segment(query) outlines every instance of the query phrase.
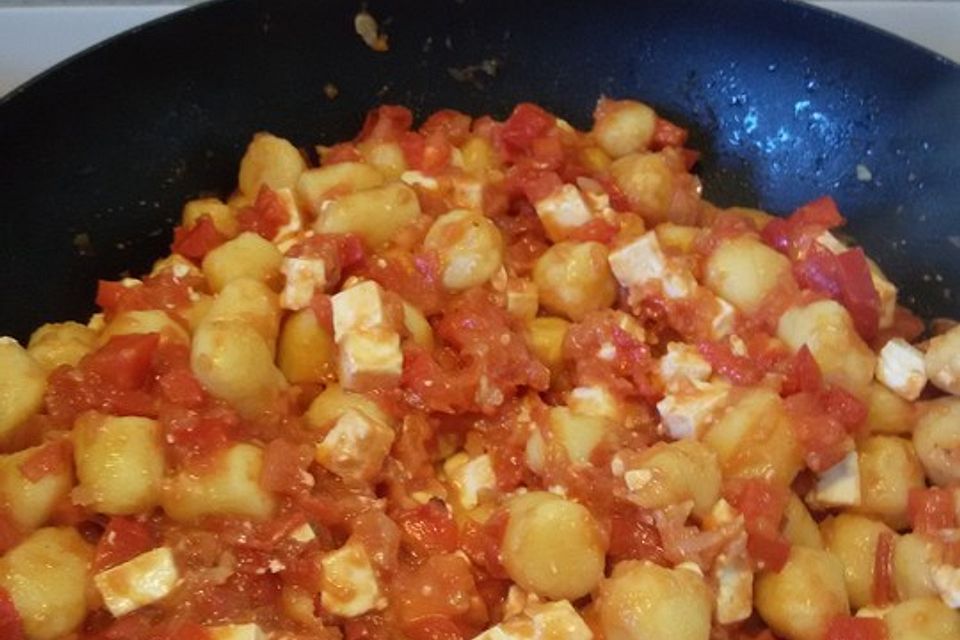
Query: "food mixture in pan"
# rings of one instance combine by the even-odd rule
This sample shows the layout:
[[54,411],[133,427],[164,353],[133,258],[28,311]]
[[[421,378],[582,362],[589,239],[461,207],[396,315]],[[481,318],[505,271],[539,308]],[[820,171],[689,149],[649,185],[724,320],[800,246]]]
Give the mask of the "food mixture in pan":
[[532,104],[520,104],[504,122],[445,110],[415,128],[406,108],[386,105],[372,112],[355,140],[304,152],[273,134],[256,134],[241,161],[237,189],[226,201],[208,197],[186,203],[169,255],[144,278],[98,283],[98,314],[86,323],[45,324],[24,344],[0,338],[0,639],[289,640],[957,640],[960,636],[960,379],[960,329],[940,321],[921,343],[925,325],[897,303],[897,290],[863,251],[840,240],[843,217],[827,196],[780,218],[752,208],[721,208],[703,200],[686,132],[638,101],[601,99],[588,133]]

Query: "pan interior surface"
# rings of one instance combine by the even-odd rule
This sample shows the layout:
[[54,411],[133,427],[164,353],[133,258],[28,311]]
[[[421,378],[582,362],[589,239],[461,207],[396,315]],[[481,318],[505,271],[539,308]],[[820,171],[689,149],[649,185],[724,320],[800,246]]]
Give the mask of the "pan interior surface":
[[[960,118],[960,68],[906,42],[833,15],[781,0],[666,0],[650,2],[521,3],[492,0],[419,0],[416,12],[403,0],[374,1],[365,5],[389,37],[389,52],[374,52],[355,34],[353,20],[361,4],[344,0],[322,2],[231,0],[199,6],[119,37],[68,62],[0,102],[0,169],[5,207],[0,215],[1,296],[0,333],[23,339],[42,322],[84,318],[92,312],[96,279],[142,274],[167,249],[184,200],[206,194],[227,195],[235,183],[234,169],[251,134],[265,129],[307,147],[353,136],[368,109],[380,103],[404,103],[421,116],[443,107],[504,117],[516,102],[533,101],[585,128],[598,96],[639,98],[692,131],[691,146],[704,152],[699,170],[708,198],[721,205],[744,204],[782,213],[823,194],[832,194],[850,221],[847,230],[902,288],[902,301],[923,316],[960,316],[960,294],[951,288],[960,277]],[[336,99],[326,94],[328,84],[337,87]]]

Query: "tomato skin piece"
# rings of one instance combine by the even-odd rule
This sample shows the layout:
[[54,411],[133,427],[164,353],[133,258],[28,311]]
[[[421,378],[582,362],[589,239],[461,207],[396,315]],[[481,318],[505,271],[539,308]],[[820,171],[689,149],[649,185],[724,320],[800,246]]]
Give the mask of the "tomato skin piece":
[[23,627],[22,619],[9,593],[0,586],[0,638],[7,640],[25,640],[26,636]]
[[401,513],[394,518],[400,528],[402,544],[415,555],[425,558],[438,553],[452,553],[458,548],[459,534],[456,524],[443,501],[432,498],[428,503]]
[[132,518],[123,516],[116,516],[111,519],[96,547],[92,566],[95,573],[123,563],[143,553],[152,549],[156,546],[156,540],[152,531],[144,524]]
[[170,247],[172,252],[183,256],[195,262],[201,261],[209,252],[225,242],[226,238],[216,227],[210,215],[202,215],[193,226],[188,229],[182,226],[174,228],[174,239]]
[[831,620],[823,640],[887,640],[887,628],[885,623],[882,619],[848,616],[840,616]]
[[930,487],[928,488],[912,488],[908,495],[908,513],[913,531],[920,533],[931,533],[945,529],[952,529],[956,523],[956,518],[952,493],[947,489],[939,487]]
[[160,335],[156,333],[147,334],[129,334],[113,336],[103,347],[85,357],[80,366],[84,370],[97,374],[102,381],[118,389],[131,390],[142,388],[150,376],[152,361],[160,342]]

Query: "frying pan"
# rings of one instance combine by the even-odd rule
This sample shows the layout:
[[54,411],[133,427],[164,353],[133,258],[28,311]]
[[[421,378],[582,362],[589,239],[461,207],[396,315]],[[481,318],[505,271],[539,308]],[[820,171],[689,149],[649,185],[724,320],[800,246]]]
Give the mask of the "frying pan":
[[[306,147],[354,136],[367,109],[383,102],[406,104],[422,117],[441,106],[504,117],[518,101],[533,100],[584,128],[598,96],[640,97],[693,131],[692,145],[705,151],[700,167],[709,198],[722,205],[748,204],[783,213],[826,192],[833,195],[850,221],[849,231],[905,291],[902,299],[924,316],[960,315],[960,165],[960,67],[897,38],[814,8],[779,0],[672,0],[571,2],[483,0],[373,0],[366,4],[390,38],[389,53],[374,52],[354,33],[353,18],[361,6],[354,0],[230,0],[201,5],[118,37],[65,63],[0,102],[0,260],[0,332],[23,339],[42,321],[85,318],[92,310],[96,279],[143,273],[167,249],[183,201],[203,193],[228,194],[244,147],[253,132],[266,129]],[[333,100],[323,90],[330,83],[340,91]]]

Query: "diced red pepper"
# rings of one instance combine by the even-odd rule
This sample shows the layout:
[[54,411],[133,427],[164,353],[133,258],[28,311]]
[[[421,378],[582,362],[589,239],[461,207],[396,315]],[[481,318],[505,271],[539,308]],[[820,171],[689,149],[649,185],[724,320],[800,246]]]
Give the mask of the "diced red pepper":
[[156,333],[128,334],[114,336],[101,348],[87,356],[80,364],[83,370],[95,373],[106,383],[117,389],[124,390],[133,390],[142,388],[150,376],[152,361],[160,341],[160,335]]
[[202,215],[191,228],[179,226],[174,229],[174,239],[171,247],[171,251],[194,261],[201,261],[206,254],[223,243],[226,239],[216,227],[210,215]]
[[919,533],[929,533],[952,528],[956,526],[956,518],[953,494],[949,489],[938,487],[914,488],[910,490],[908,497],[908,514],[913,530]]
[[876,618],[857,617],[842,615],[831,620],[823,640],[887,640],[887,628],[884,621]]

